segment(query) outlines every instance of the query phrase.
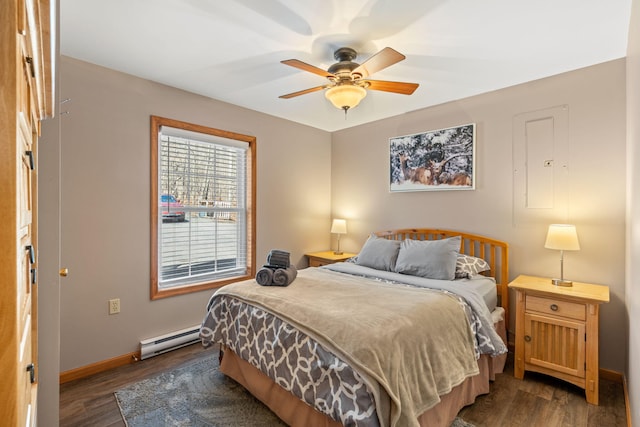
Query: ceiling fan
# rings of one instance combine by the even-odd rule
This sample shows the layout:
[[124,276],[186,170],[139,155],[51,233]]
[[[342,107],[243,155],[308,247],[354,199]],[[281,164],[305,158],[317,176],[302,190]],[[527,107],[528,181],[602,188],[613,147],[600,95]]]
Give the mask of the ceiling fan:
[[283,60],[281,63],[322,76],[330,80],[327,84],[279,96],[279,98],[287,99],[321,90],[326,89],[325,96],[336,108],[343,109],[346,115],[347,110],[355,107],[366,95],[368,89],[410,95],[420,86],[416,83],[373,80],[366,79],[370,75],[405,59],[404,55],[389,47],[384,48],[360,64],[353,62],[358,53],[353,49],[348,47],[341,47],[334,52],[334,57],[338,62],[330,66],[326,71],[296,59]]

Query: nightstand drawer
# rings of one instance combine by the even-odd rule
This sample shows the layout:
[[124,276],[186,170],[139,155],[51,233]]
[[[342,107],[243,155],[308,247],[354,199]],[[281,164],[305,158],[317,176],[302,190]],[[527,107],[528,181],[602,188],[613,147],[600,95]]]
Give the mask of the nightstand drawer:
[[352,253],[348,253],[346,252],[338,254],[332,251],[321,251],[323,252],[306,253],[305,255],[308,259],[309,267],[318,267],[338,262],[342,262],[347,260],[357,255],[358,254]]
[[334,261],[329,261],[317,258],[309,258],[309,266],[312,267],[318,267],[330,264],[334,263],[332,262]]
[[586,306],[583,304],[535,296],[527,294],[525,303],[527,312],[535,312],[579,320],[586,320]]

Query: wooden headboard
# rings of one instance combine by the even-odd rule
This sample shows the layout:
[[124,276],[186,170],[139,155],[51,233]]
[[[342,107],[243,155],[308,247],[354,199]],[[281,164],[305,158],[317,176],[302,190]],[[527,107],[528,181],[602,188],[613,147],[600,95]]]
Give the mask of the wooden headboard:
[[438,240],[451,237],[461,236],[461,245],[460,252],[472,256],[484,259],[491,266],[491,271],[486,274],[495,278],[499,300],[499,304],[505,311],[505,322],[509,322],[509,307],[508,288],[509,276],[508,267],[509,263],[508,250],[508,243],[479,235],[466,233],[457,231],[437,229],[418,228],[416,229],[400,229],[374,232],[379,237],[395,240],[411,239],[416,240]]

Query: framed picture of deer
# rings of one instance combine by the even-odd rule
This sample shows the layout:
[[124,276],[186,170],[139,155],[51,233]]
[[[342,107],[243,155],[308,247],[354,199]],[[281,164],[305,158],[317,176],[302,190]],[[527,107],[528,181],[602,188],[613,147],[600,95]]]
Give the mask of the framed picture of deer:
[[427,191],[454,190],[473,190],[475,186],[475,123],[429,131],[421,133],[390,138],[390,192]]

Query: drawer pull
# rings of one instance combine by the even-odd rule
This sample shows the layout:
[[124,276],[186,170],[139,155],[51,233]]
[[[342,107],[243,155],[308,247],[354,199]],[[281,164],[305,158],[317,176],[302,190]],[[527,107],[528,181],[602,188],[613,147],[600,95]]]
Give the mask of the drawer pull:
[[27,64],[29,64],[31,75],[32,78],[35,78],[35,69],[34,62],[32,57],[26,57],[25,60]]
[[25,245],[25,250],[29,252],[29,259],[31,264],[34,264],[35,262],[35,253],[34,249],[32,245],[27,245],[26,247]]
[[32,170],[33,171],[35,167],[34,160],[33,151],[29,150],[27,151],[25,151],[25,155],[29,158],[29,164],[30,170]]
[[554,311],[558,311],[558,307],[559,308],[557,304],[551,304],[550,307],[551,310]]
[[30,381],[32,384],[35,383],[35,367],[33,363],[32,363],[28,365],[27,364],[26,371],[29,372],[30,377]]
[[524,339],[526,342],[530,342],[531,340],[531,336],[527,335],[526,336],[525,334]]

